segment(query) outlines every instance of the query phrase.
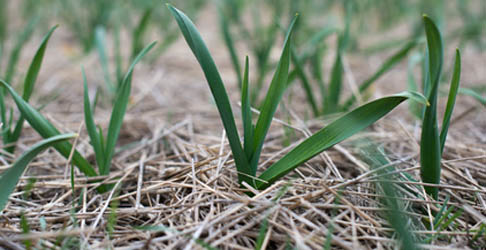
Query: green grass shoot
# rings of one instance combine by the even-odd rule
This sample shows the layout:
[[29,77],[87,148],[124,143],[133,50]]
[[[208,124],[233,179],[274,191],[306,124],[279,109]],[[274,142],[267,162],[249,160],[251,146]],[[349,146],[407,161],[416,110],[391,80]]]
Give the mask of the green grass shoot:
[[83,71],[84,87],[84,112],[87,131],[96,156],[96,160],[99,170],[99,175],[108,175],[114,151],[129,100],[131,89],[131,80],[133,71],[136,64],[157,44],[153,42],[142,50],[133,61],[124,78],[122,83],[119,87],[112,112],[105,142],[103,131],[97,128],[95,124],[88,94],[87,82]]
[[[445,143],[459,85],[461,69],[460,51],[456,49],[456,56],[453,75],[441,130],[439,134],[437,118],[437,105],[439,82],[441,74],[443,62],[443,46],[441,34],[433,21],[428,17],[424,15],[424,22],[427,41],[427,52],[428,58],[425,74],[426,72],[424,90],[430,105],[425,108],[423,119],[420,149],[421,176],[424,183],[440,184],[441,160]],[[438,199],[438,187],[425,186],[425,191],[436,200]]]

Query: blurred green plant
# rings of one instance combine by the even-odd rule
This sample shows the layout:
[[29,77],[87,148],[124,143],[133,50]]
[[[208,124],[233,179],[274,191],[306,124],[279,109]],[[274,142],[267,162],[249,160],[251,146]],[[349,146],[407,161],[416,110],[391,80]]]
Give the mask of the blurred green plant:
[[375,175],[378,180],[376,187],[378,193],[382,195],[380,202],[381,205],[384,209],[384,216],[396,234],[397,234],[401,244],[401,249],[411,250],[420,249],[417,245],[418,238],[412,231],[416,226],[411,218],[404,213],[407,209],[402,202],[403,196],[400,190],[403,190],[404,185],[402,183],[396,184],[390,181],[394,179],[396,170],[389,160],[383,148],[375,143],[371,143],[367,139],[367,145],[360,147],[360,154],[363,159],[371,168],[370,170],[375,172]]
[[96,28],[100,26],[105,27],[109,25],[111,15],[113,11],[118,5],[117,3],[111,0],[86,0],[82,1],[70,0],[57,0],[58,6],[62,11],[59,12],[64,24],[67,25],[82,47],[84,52],[89,52],[94,47],[95,41]]
[[[257,74],[256,86],[250,94],[250,101],[254,104],[258,103],[263,84],[265,77],[271,66],[270,53],[276,43],[276,39],[280,29],[279,27],[284,5],[277,0],[257,1],[253,3],[260,5],[264,4],[272,11],[272,16],[270,20],[262,20],[263,15],[266,11],[265,8],[254,6],[250,3],[246,3],[236,0],[226,0],[221,3],[219,11],[220,16],[219,21],[225,44],[230,54],[233,67],[236,73],[240,89],[242,79],[238,55],[235,49],[235,40],[242,41],[247,44],[254,58],[256,58]],[[251,5],[250,11],[252,20],[250,27],[243,19],[243,15],[246,5]]]
[[129,100],[131,89],[131,83],[132,73],[136,64],[157,44],[153,42],[142,50],[133,61],[124,78],[118,90],[111,116],[107,134],[106,141],[101,128],[97,128],[94,121],[91,105],[88,94],[87,81],[83,71],[84,85],[84,110],[86,127],[96,156],[96,160],[99,170],[99,175],[108,175],[114,151]]

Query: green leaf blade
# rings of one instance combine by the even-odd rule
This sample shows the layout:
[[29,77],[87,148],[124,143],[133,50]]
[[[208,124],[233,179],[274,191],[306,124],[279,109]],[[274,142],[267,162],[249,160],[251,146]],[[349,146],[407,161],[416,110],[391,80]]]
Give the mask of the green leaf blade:
[[75,134],[64,134],[62,135],[58,135],[44,140],[34,145],[26,152],[20,156],[14,164],[0,176],[0,212],[4,209],[10,195],[14,190],[22,174],[30,162],[41,152],[49,147],[72,138],[76,136]]
[[83,76],[84,92],[84,112],[86,128],[88,132],[89,137],[94,150],[97,164],[99,168],[104,165],[104,151],[101,145],[100,137],[97,131],[93,116],[91,109],[91,106],[89,98],[88,91],[87,81],[85,73],[83,68],[82,72]]
[[[51,123],[36,110],[26,102],[4,81],[0,79],[0,85],[7,89],[13,98],[21,114],[28,122],[32,127],[35,130],[44,138],[48,138],[56,136],[61,134]],[[81,156],[77,150],[75,150],[72,159],[73,162],[80,170],[82,172],[88,176],[92,177],[98,175],[94,169],[85,158]],[[72,145],[67,142],[61,142],[54,145],[54,148],[66,158],[68,158],[70,154],[72,149]]]
[[[439,80],[442,68],[443,60],[443,52],[442,39],[439,30],[432,20],[426,16],[424,16],[424,21],[427,40],[428,62],[428,71],[426,71],[429,89],[427,98],[430,105],[425,108],[422,128],[420,154],[421,172],[422,181],[426,183],[439,184],[440,180],[441,164],[441,157],[440,140],[437,119],[437,101]],[[438,188],[436,187],[425,186],[425,191],[435,199],[438,199]]]
[[341,92],[342,84],[343,65],[342,62],[342,55],[339,50],[336,55],[336,58],[332,68],[330,81],[327,93],[328,94],[324,100],[326,104],[324,107],[324,113],[336,112],[339,102],[339,97]]
[[277,68],[271,82],[270,87],[265,98],[261,111],[256,124],[254,137],[253,150],[253,155],[250,161],[250,165],[252,172],[251,171],[253,177],[256,173],[258,162],[263,145],[265,137],[270,127],[274,115],[284,92],[286,90],[289,71],[291,51],[291,39],[292,29],[296,21],[297,15],[290,25],[285,39],[284,46]]
[[133,61],[123,80],[122,84],[118,90],[117,96],[114,105],[112,112],[108,129],[104,151],[105,154],[104,165],[100,166],[100,175],[105,175],[109,174],[109,170],[111,165],[111,161],[121,128],[126,111],[129,100],[131,89],[131,80],[133,71],[136,64],[155,46],[156,42],[153,42],[144,48],[137,56]]
[[245,64],[244,77],[242,82],[241,97],[242,102],[241,106],[242,110],[242,116],[244,132],[244,146],[243,146],[247,159],[251,159],[253,152],[253,145],[252,147],[253,139],[253,132],[254,134],[253,128],[251,108],[250,102],[249,91],[249,61],[247,56],[245,59]]
[[283,176],[297,167],[304,162],[325,150],[366,128],[381,118],[395,108],[399,104],[408,99],[413,99],[422,103],[426,103],[425,97],[417,93],[405,92],[391,96],[382,98],[363,105],[344,115],[305,140],[278,161],[272,165],[257,178],[267,182],[258,182],[256,187],[259,189],[264,189]]
[[451,82],[446,109],[443,120],[442,125],[440,136],[440,142],[441,154],[442,154],[447,136],[448,130],[454,107],[456,98],[458,92],[460,80],[461,70],[461,55],[459,49],[456,50],[456,55],[454,67],[453,76]]
[[181,31],[186,41],[199,63],[205,76],[216,104],[228,138],[238,172],[238,176],[239,182],[244,181],[248,183],[252,183],[252,179],[249,176],[251,172],[247,158],[241,145],[232,110],[223,82],[216,66],[203,40],[192,21],[182,12],[171,5],[167,4],[170,11],[176,20]]

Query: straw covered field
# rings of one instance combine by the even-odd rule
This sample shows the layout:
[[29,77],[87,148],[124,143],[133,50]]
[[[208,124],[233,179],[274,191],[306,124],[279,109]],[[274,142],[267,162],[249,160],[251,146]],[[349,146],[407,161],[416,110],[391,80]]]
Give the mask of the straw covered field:
[[22,1],[0,0],[0,249],[426,249],[486,249],[486,2],[481,0],[448,1],[352,0],[214,0],[161,1],[63,0]]

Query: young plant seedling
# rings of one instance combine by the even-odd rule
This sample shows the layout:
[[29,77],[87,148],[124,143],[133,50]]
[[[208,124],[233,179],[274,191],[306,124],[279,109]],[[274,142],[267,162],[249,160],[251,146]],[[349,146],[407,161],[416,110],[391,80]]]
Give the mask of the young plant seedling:
[[264,189],[306,161],[325,150],[371,125],[392,110],[399,104],[409,98],[426,103],[425,97],[420,94],[411,92],[405,92],[376,100],[359,107],[333,122],[305,140],[283,157],[272,165],[257,177],[257,167],[265,138],[278,105],[287,86],[291,49],[290,38],[295,19],[291,23],[286,36],[282,53],[268,91],[263,103],[256,125],[252,123],[250,111],[248,60],[246,60],[244,74],[242,82],[242,115],[244,131],[244,141],[242,147],[227,93],[217,68],[204,42],[192,21],[182,12],[168,4],[168,7],[175,18],[188,44],[198,61],[205,75],[214,98],[230,144],[238,174],[239,183],[245,182],[257,189]]
[[[252,53],[256,59],[257,69],[257,76],[256,87],[250,92],[250,99],[253,104],[260,104],[261,89],[263,88],[263,83],[272,63],[270,59],[270,52],[275,45],[279,30],[279,23],[283,10],[283,4],[272,2],[270,1],[268,8],[271,9],[273,15],[269,24],[264,23],[261,16],[264,12],[261,8],[252,5],[252,16],[253,24],[250,28],[246,25],[241,17],[244,5],[251,4],[249,1],[243,2],[223,1],[220,10],[220,24],[223,40],[230,54],[233,67],[236,73],[240,88],[242,79],[238,55],[236,51],[233,37],[239,36],[239,40],[244,40],[248,45]],[[231,27],[236,28],[238,32],[231,33]],[[263,1],[257,3],[261,5]]]
[[129,100],[131,89],[131,83],[132,73],[135,66],[144,56],[146,53],[154,47],[156,43],[153,42],[142,50],[133,61],[118,90],[111,116],[107,134],[105,142],[102,129],[98,130],[95,124],[88,94],[88,89],[85,75],[83,70],[84,90],[84,112],[87,131],[96,156],[96,160],[99,170],[99,175],[108,175],[114,151]]
[[[424,15],[423,19],[424,23],[427,40],[427,49],[428,61],[426,62],[425,81],[424,91],[430,105],[425,108],[423,119],[420,149],[421,177],[424,183],[440,184],[441,160],[444,147],[459,85],[461,70],[461,57],[458,48],[456,51],[454,69],[445,112],[440,133],[439,132],[437,121],[437,105],[439,82],[441,74],[443,62],[443,46],[441,34],[432,19]],[[434,186],[425,186],[425,192],[437,200],[438,198],[438,187]]]

